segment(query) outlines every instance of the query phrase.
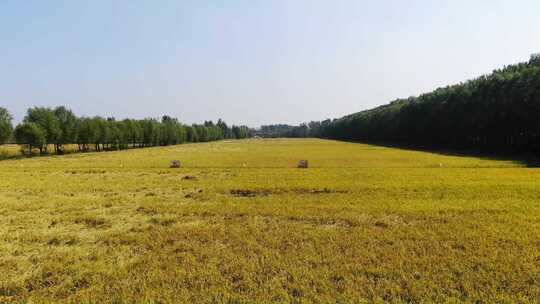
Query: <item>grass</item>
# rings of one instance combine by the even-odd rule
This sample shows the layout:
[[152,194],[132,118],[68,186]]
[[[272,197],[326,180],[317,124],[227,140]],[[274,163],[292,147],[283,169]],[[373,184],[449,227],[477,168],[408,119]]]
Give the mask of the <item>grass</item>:
[[[0,161],[0,302],[268,302],[337,302],[344,303],[379,302],[534,302],[540,298],[540,171],[516,162],[444,155],[351,143],[305,139],[301,140],[243,140],[102,153],[90,153]],[[295,169],[298,159],[309,159],[311,168]],[[183,169],[169,169],[168,165],[172,159],[182,160]]]
[[12,158],[20,156],[22,156],[21,147],[20,145],[12,144],[4,144],[0,145],[0,160],[7,158]]
[[[0,144],[0,160],[8,159],[12,159],[23,158],[27,156],[28,152],[28,145],[10,144]],[[55,155],[55,146],[50,143],[41,155],[38,148],[32,148],[32,156],[48,156]],[[62,146],[64,154],[79,153],[79,146],[76,144],[67,144]],[[90,152],[95,152],[95,145],[89,145],[88,148]]]

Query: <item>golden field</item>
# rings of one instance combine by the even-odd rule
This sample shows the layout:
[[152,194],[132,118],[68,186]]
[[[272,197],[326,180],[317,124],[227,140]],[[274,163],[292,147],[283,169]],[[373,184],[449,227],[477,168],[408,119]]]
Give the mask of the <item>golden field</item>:
[[[16,144],[5,144],[0,146],[0,160],[12,158],[18,158],[25,157],[28,153],[28,146],[25,145],[23,146]],[[77,144],[69,144],[63,146],[64,150],[66,154],[79,152]],[[55,154],[54,145],[50,144],[45,152],[43,156],[51,155]],[[33,156],[40,156],[39,148],[33,148],[32,152]],[[94,145],[89,146],[90,151],[94,151]]]
[[[352,143],[311,139],[285,140],[259,140],[253,139],[98,153],[89,153],[0,161],[0,302],[145,303],[256,303],[279,302],[290,303],[439,302],[534,303],[540,300],[540,169],[528,168],[520,162],[453,156]],[[296,169],[299,159],[309,159],[310,169]],[[169,161],[180,159],[183,169],[168,169]]]

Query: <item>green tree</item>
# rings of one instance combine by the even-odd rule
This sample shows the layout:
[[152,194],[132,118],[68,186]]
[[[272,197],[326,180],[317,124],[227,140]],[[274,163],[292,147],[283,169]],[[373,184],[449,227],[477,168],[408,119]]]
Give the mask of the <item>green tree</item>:
[[133,148],[135,148],[137,144],[141,144],[142,140],[142,129],[138,121],[131,119],[124,119],[121,124],[121,129],[123,137],[123,142],[128,145],[131,144]]
[[139,122],[139,123],[142,133],[142,142],[144,147],[148,147],[153,145],[157,142],[159,141],[159,123],[154,119],[145,119]]
[[186,129],[186,133],[187,141],[190,142],[197,142],[199,141],[199,137],[198,135],[196,126],[187,126]]
[[58,121],[60,130],[60,134],[56,139],[55,145],[55,149],[57,154],[63,154],[63,145],[73,143],[75,143],[77,138],[77,118],[72,111],[63,106],[61,106],[54,109],[54,114]]
[[223,138],[233,138],[234,136],[232,129],[228,127],[226,123],[223,120],[219,119],[216,125],[220,128],[222,135]]
[[79,151],[89,151],[89,144],[95,144],[98,140],[99,136],[98,132],[99,132],[94,120],[90,118],[84,117],[78,120],[77,128],[78,136],[77,140],[79,147]]
[[45,131],[39,126],[35,123],[29,122],[25,122],[18,125],[15,129],[14,134],[16,139],[18,143],[28,145],[28,155],[31,156],[32,154],[32,150],[35,146],[40,149],[40,155],[43,151],[43,147],[46,143]]
[[108,122],[104,118],[96,116],[96,117],[91,118],[90,127],[93,128],[93,135],[92,142],[90,142],[94,144],[95,151],[100,151],[106,147],[104,146],[110,142],[111,132]]
[[28,109],[26,117],[24,118],[24,122],[34,123],[40,127],[45,133],[45,142],[44,146],[46,149],[46,144],[53,144],[58,142],[58,138],[61,136],[61,132],[60,123],[58,119],[50,108],[40,107],[36,107]]
[[5,142],[10,139],[11,136],[13,131],[12,121],[12,117],[8,111],[4,108],[0,107],[0,144]]
[[160,144],[165,146],[170,145],[179,144],[187,140],[187,132],[185,128],[176,118],[172,118],[168,116],[163,116],[160,126]]
[[119,126],[119,124],[113,117],[107,119],[107,123],[109,132],[109,142],[112,146],[113,148],[118,150],[121,149],[122,145],[122,132]]

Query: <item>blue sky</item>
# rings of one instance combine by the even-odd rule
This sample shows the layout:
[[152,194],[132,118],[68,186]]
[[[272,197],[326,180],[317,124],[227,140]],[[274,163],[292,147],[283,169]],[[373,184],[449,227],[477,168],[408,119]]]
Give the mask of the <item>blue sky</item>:
[[395,98],[406,97],[485,74],[504,65],[528,60],[530,53],[540,52],[540,1],[526,0],[503,1],[499,0],[410,0],[354,1],[340,0],[150,1],[125,0],[62,1],[0,0],[0,106],[7,107],[19,122],[29,106],[67,105],[78,114],[141,118],[171,114],[188,123],[222,118],[231,123],[254,126],[271,123],[292,123],[338,117],[389,102]]

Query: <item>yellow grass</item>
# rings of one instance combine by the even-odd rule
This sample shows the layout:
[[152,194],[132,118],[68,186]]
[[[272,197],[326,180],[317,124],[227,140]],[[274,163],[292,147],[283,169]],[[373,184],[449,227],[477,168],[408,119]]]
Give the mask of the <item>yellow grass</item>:
[[[13,158],[26,156],[28,152],[28,145],[8,144],[4,144],[0,146],[0,160],[8,158]],[[78,152],[78,145],[74,144],[63,145],[64,153],[73,153]],[[44,154],[54,154],[54,145],[47,145],[47,149]],[[35,148],[32,151],[33,155],[39,156],[39,149]],[[90,149],[93,150],[93,145],[90,145]]]
[[6,158],[9,157],[18,156],[22,154],[21,151],[21,147],[20,145],[10,144],[6,144],[4,145],[0,145],[0,159]]
[[[378,302],[534,302],[540,298],[540,170],[528,168],[517,162],[450,156],[341,142],[307,139],[303,140],[243,140],[113,152],[79,154],[0,161],[0,302],[306,302],[339,303]],[[295,169],[299,159],[309,159],[310,169]],[[180,159],[184,168],[168,169],[169,160]]]

